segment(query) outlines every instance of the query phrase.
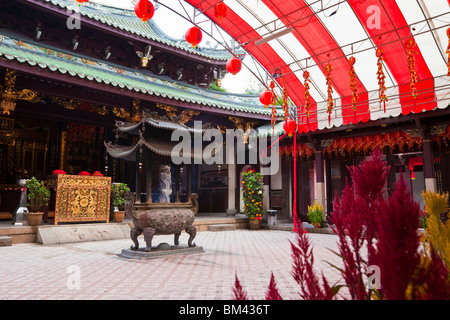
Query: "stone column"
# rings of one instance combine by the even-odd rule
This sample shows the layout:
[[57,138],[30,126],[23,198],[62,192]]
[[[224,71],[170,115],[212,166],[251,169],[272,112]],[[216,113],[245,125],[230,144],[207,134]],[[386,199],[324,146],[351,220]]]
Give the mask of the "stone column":
[[436,180],[434,176],[434,166],[433,159],[432,144],[432,140],[429,138],[425,138],[424,136],[423,143],[423,164],[425,183],[425,189],[428,191],[435,192],[436,190]]
[[[271,209],[270,206],[270,176],[266,175],[264,175],[263,178],[263,196],[264,194],[263,201],[263,215],[262,217],[264,222],[268,221],[267,220],[267,211]],[[267,166],[261,164],[259,168],[266,167]]]
[[323,159],[323,155],[321,150],[316,150],[315,157],[316,180],[316,185],[315,196],[317,203],[325,208],[326,208],[325,199],[325,193],[324,172]]
[[145,149],[145,160],[144,162],[146,166],[145,168],[146,172],[146,202],[148,203],[152,203],[152,168],[151,157],[151,153],[149,149]]
[[430,129],[428,126],[422,124],[420,129],[423,140],[423,154],[422,152],[423,160],[423,166],[425,182],[425,188],[427,191],[436,192],[436,181],[434,175],[434,166],[432,144]]
[[140,152],[142,152],[142,148],[139,149],[141,150],[137,150],[136,153],[136,170],[135,189],[135,203],[141,203],[141,185],[140,187],[141,179],[141,168],[142,170]]
[[192,202],[191,196],[192,192],[191,179],[192,181],[192,164],[187,164],[186,167],[186,174],[185,178],[186,188],[186,194],[187,202],[190,203]]
[[237,178],[236,172],[237,168],[235,159],[235,155],[231,152],[233,148],[226,148],[226,159],[228,174],[228,207],[226,211],[227,216],[231,215],[235,215],[237,213],[236,204],[236,187],[237,181],[236,176]]
[[175,167],[175,202],[178,203],[180,202],[180,174],[181,168],[179,165]]

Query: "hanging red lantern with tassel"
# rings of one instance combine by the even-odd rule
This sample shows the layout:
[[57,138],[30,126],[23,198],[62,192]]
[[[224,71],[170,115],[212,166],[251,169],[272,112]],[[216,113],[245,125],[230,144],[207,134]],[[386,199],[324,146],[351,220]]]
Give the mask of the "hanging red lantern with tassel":
[[296,124],[295,120],[291,119],[287,119],[284,124],[283,126],[283,130],[287,133],[289,137],[292,137],[297,128],[297,124]]
[[146,22],[152,18],[154,14],[155,11],[154,6],[149,0],[138,0],[135,5],[135,12],[138,17],[144,22]]
[[221,3],[216,4],[214,8],[214,15],[219,21],[219,23],[221,23],[223,18],[227,16],[228,10],[228,6],[223,2],[219,2]]
[[358,96],[357,92],[356,73],[354,67],[356,60],[354,57],[350,57],[348,61],[350,68],[350,88],[352,92],[352,108],[354,112],[354,118],[356,121],[356,100]]
[[385,79],[386,77],[383,70],[383,66],[382,62],[384,61],[383,56],[384,52],[382,48],[378,48],[376,52],[376,55],[378,59],[377,62],[378,69],[377,72],[377,76],[379,88],[380,102],[381,104],[383,101],[384,111],[385,114],[386,110],[386,101],[388,101],[388,99],[385,93],[386,88],[385,83]]
[[236,57],[233,57],[227,61],[226,66],[227,71],[232,74],[235,75],[241,71],[242,65],[241,60]]
[[192,27],[186,31],[185,36],[187,42],[191,44],[192,48],[196,48],[197,45],[201,42],[202,38],[202,34],[201,29],[196,26],[194,26]]
[[265,108],[268,108],[272,101],[272,94],[270,90],[266,90],[260,94],[259,98],[260,102],[264,105]]

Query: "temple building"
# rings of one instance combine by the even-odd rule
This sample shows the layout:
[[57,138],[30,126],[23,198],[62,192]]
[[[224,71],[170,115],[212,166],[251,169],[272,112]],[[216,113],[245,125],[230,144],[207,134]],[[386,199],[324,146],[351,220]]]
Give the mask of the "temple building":
[[[242,46],[234,54],[222,48],[200,46],[195,49],[184,39],[171,38],[152,20],[145,24],[137,18],[134,11],[88,2],[81,7],[73,0],[0,0],[0,218],[9,220],[20,199],[16,179],[34,177],[45,180],[56,168],[75,175],[82,171],[100,171],[114,182],[125,182],[145,201],[158,201],[161,195],[158,165],[167,163],[174,145],[166,129],[196,131],[195,122],[222,132],[225,143],[227,129],[256,132],[257,137],[283,136],[279,142],[279,169],[264,177],[264,210],[276,209],[280,220],[292,221],[294,210],[302,221],[307,221],[307,207],[316,200],[331,214],[333,198],[342,191],[349,176],[348,166],[356,165],[378,147],[391,167],[387,187],[393,188],[400,174],[405,176],[417,201],[421,202],[421,190],[450,191],[450,84],[445,50],[447,25],[438,23],[433,27],[426,23],[449,13],[448,7],[433,6],[418,18],[404,17],[405,2],[383,8],[380,20],[398,19],[374,28],[364,24],[367,4],[349,0],[327,18],[320,18],[306,0],[304,6],[289,0],[274,14],[274,2],[264,0],[247,6],[235,1],[229,4],[232,11],[219,25]],[[194,163],[190,168],[172,165],[172,201],[186,201],[192,193],[197,193],[199,213],[221,214],[242,212],[241,173],[252,167],[258,171],[265,167],[259,160],[255,163]],[[212,83],[220,83],[227,72],[226,63],[234,55],[240,59],[249,54],[256,58],[267,71],[275,85],[287,93],[290,111],[298,126],[295,138],[285,135],[283,124],[288,116],[281,103],[265,109],[257,94],[233,94],[209,89]],[[143,145],[158,161],[141,172],[147,178],[139,182],[139,150]],[[220,22],[211,9],[219,1],[187,0],[214,22]],[[289,43],[267,27],[275,18],[290,27],[281,31]],[[345,32],[358,29],[361,40],[351,42],[344,39]],[[251,136],[242,136],[246,157],[252,152]],[[263,24],[273,38],[264,38],[259,24]],[[354,29],[336,27],[345,22],[358,24]],[[288,22],[289,17],[297,21],[310,17],[307,24]],[[351,19],[339,14],[338,10],[351,12]],[[152,130],[144,133],[138,131],[146,126]],[[298,207],[293,210],[293,197]],[[429,28],[420,33],[418,27]]]

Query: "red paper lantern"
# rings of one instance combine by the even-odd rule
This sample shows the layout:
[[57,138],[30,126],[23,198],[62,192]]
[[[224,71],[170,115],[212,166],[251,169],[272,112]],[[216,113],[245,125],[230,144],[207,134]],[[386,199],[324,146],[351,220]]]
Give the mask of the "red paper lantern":
[[287,119],[289,120],[286,120],[283,126],[284,131],[288,134],[289,137],[293,137],[292,136],[295,132],[297,129],[297,125],[295,121],[291,119]]
[[272,92],[269,90],[265,90],[267,91],[262,92],[259,97],[260,102],[264,105],[265,108],[268,108],[272,101]]
[[135,12],[138,17],[143,21],[145,22],[149,20],[153,17],[155,11],[154,9],[154,5],[148,0],[138,0],[135,5]]
[[228,6],[223,2],[221,2],[215,5],[214,17],[218,18],[219,22],[219,24],[226,15],[227,15],[228,11]]
[[232,74],[235,75],[239,72],[240,72],[242,65],[241,61],[237,58],[235,57],[233,57],[227,61],[226,66],[227,71]]
[[192,47],[195,48],[201,42],[202,38],[202,33],[199,27],[194,26],[187,30],[187,31],[185,34],[186,41],[191,44]]

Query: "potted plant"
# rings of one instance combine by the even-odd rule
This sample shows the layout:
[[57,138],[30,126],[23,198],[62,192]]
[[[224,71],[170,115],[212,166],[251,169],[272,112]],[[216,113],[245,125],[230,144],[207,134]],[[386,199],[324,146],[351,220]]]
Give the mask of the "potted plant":
[[322,206],[317,204],[317,201],[315,200],[313,205],[312,206],[308,206],[308,211],[307,213],[310,223],[312,223],[316,229],[323,225],[324,217],[324,211]]
[[261,173],[255,172],[254,168],[246,171],[248,172],[243,172],[242,175],[243,179],[242,184],[244,207],[244,214],[248,215],[249,221],[249,228],[255,230],[260,228],[260,223],[262,216],[263,210],[262,206],[263,194],[263,181]]
[[112,183],[111,190],[111,202],[114,209],[113,214],[114,218],[114,222],[122,222],[124,218],[125,212],[124,210],[126,201],[125,198],[125,194],[130,191],[130,190],[126,183]]
[[43,216],[43,212],[44,208],[48,205],[50,197],[50,192],[45,185],[45,182],[33,177],[26,181],[27,193],[27,198],[29,202],[27,204],[29,211],[27,215],[28,223],[31,226],[36,226],[40,225]]

